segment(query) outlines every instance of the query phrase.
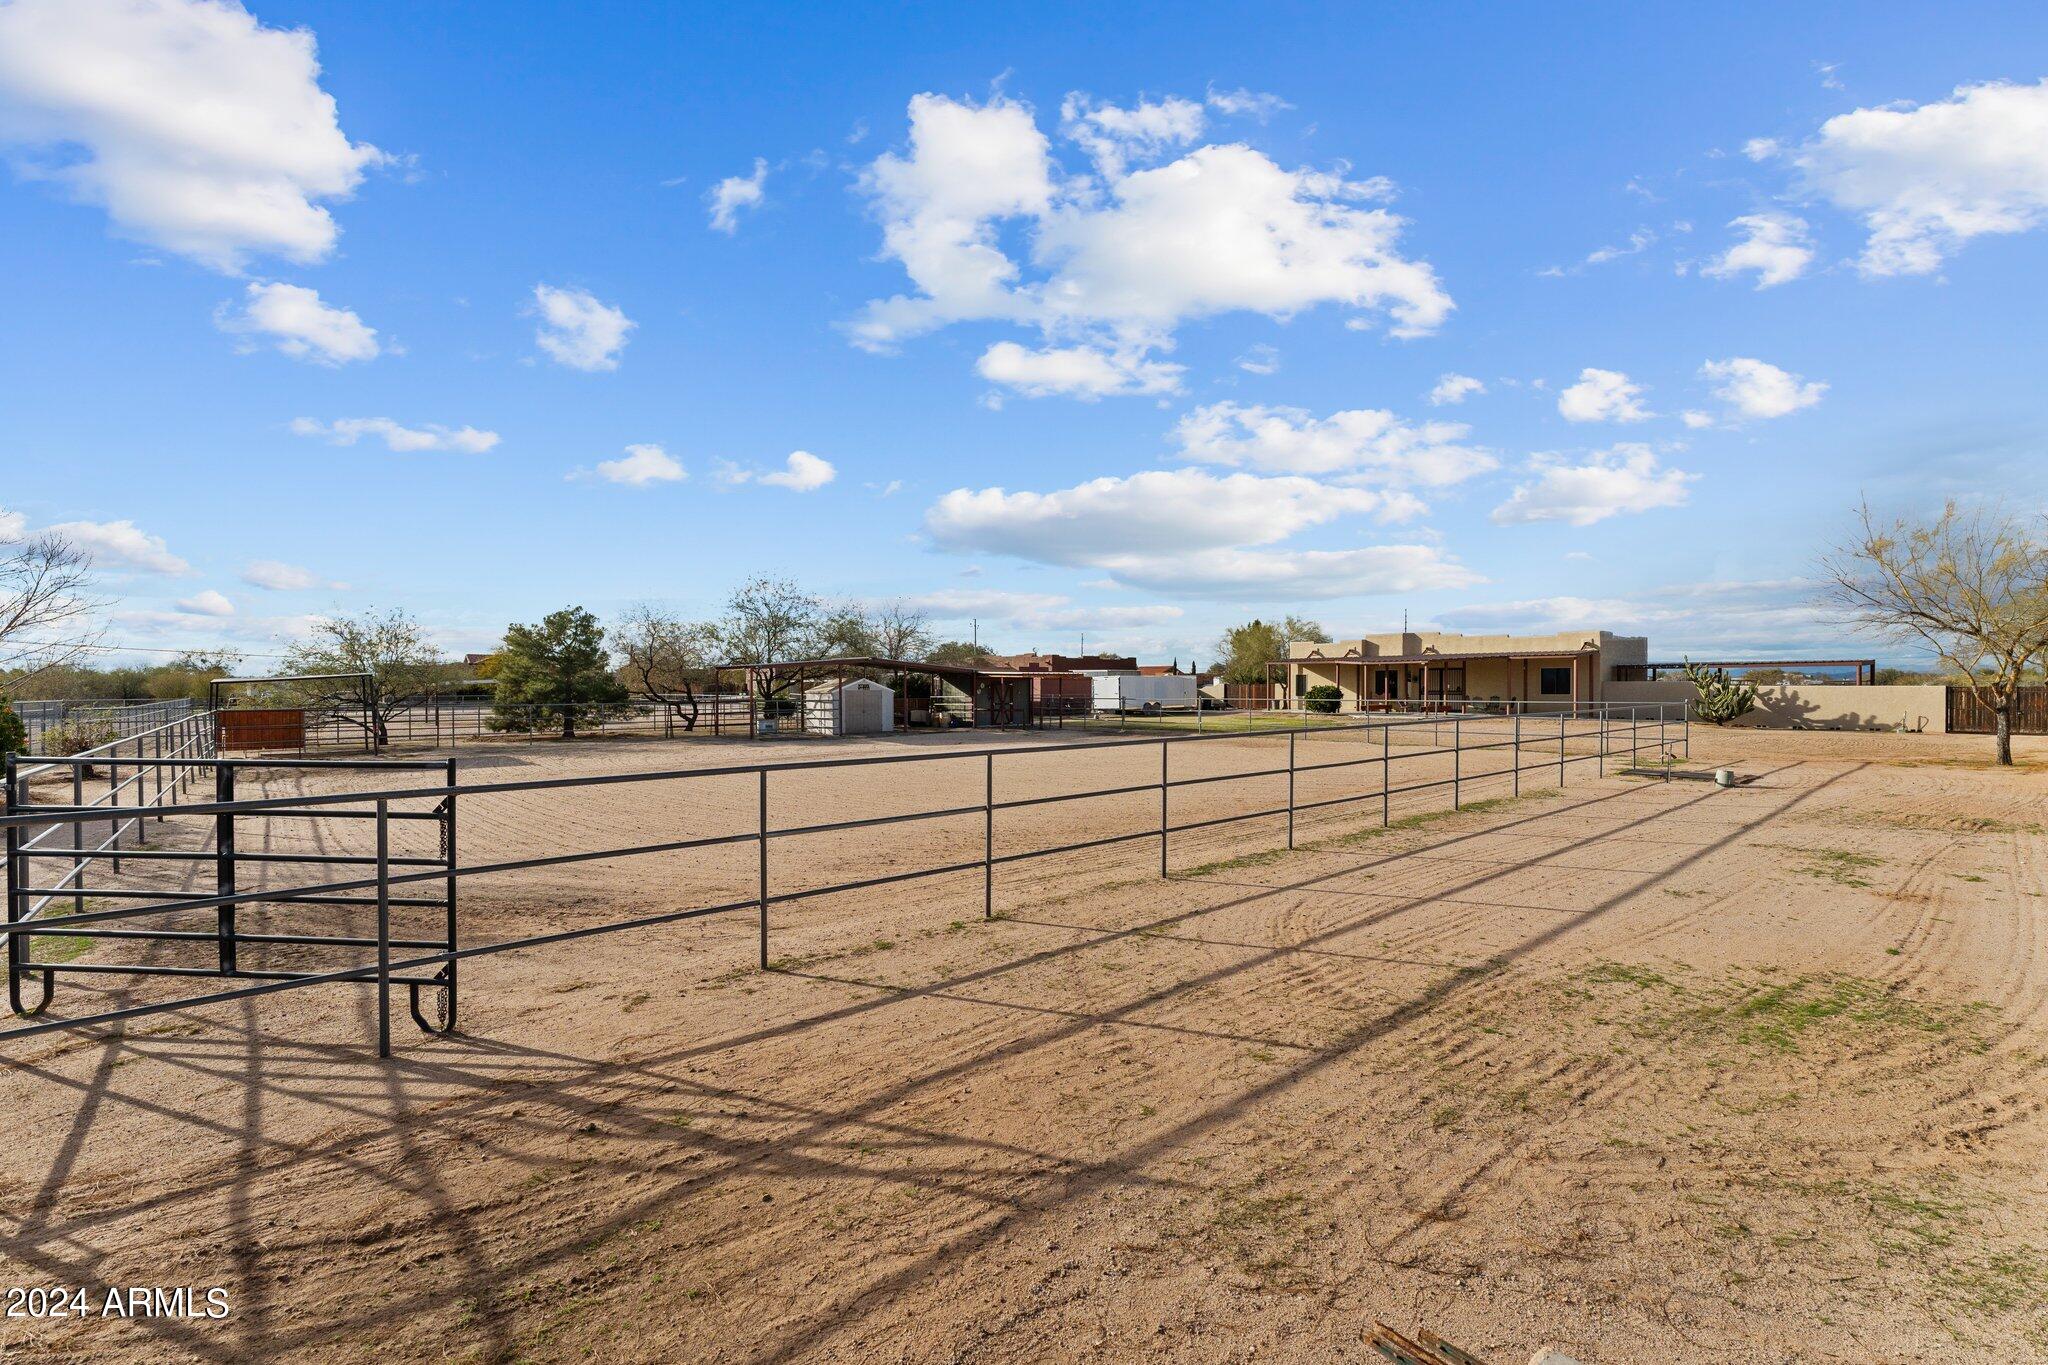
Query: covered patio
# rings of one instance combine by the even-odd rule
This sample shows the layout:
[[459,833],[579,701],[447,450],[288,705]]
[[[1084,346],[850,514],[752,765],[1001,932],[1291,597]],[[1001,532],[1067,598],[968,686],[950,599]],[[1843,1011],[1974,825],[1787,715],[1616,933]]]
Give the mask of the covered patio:
[[714,672],[719,681],[737,677],[754,704],[756,737],[779,733],[786,722],[802,728],[804,696],[819,685],[865,678],[883,683],[894,691],[893,730],[911,730],[1026,726],[1032,721],[1031,675],[1017,670],[996,670],[878,656],[850,655],[752,664],[725,664]]
[[1265,667],[1268,681],[1278,689],[1283,706],[1300,706],[1302,694],[1310,687],[1326,685],[1340,689],[1340,710],[1355,711],[1428,709],[1433,705],[1479,701],[1569,703],[1597,700],[1598,653],[1591,650],[1529,650],[1504,652],[1337,656],[1271,661]]

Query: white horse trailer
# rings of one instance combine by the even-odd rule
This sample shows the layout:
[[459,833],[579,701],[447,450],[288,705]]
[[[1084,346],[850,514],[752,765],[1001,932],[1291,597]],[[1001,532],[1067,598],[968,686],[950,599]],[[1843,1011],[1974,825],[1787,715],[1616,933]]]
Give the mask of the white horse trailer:
[[1098,712],[1193,710],[1198,706],[1197,679],[1191,674],[1146,675],[1122,673],[1092,674],[1093,692],[1093,709]]

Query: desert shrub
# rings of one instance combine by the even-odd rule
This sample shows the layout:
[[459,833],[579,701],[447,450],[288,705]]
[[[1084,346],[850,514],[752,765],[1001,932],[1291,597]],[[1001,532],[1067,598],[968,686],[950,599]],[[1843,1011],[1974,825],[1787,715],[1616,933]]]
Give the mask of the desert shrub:
[[4,694],[0,694],[0,757],[24,752],[27,745],[26,725],[12,708]]
[[1304,710],[1321,713],[1333,713],[1337,711],[1342,697],[1342,691],[1336,685],[1320,684],[1309,688],[1302,694]]

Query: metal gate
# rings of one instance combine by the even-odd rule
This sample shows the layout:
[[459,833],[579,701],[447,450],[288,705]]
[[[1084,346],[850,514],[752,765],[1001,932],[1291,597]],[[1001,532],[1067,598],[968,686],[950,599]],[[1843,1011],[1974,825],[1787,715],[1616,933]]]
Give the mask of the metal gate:
[[[237,759],[181,754],[170,757],[88,755],[5,760],[6,825],[6,960],[10,1005],[17,1016],[34,1017],[48,1006],[60,976],[210,980],[226,987],[169,1003],[180,1008],[317,982],[355,980],[377,985],[384,1004],[393,985],[407,987],[413,1020],[427,1033],[448,1033],[455,1025],[458,962],[450,955],[426,970],[392,972],[390,954],[455,954],[457,947],[455,761]],[[351,776],[440,775],[447,795],[396,802],[380,791],[343,804],[332,791],[279,796],[254,782],[267,771],[344,783]],[[281,824],[325,822],[313,850],[272,837]],[[98,1021],[158,1012],[165,1001],[98,1010]],[[392,832],[425,824],[429,831],[392,850]],[[380,1051],[388,1051],[388,1009],[380,1009]],[[87,802],[82,793],[104,780],[105,790]],[[87,948],[101,949],[92,962],[73,961]],[[394,937],[393,910],[407,921]]]
[[[1974,734],[1991,734],[1995,732],[1996,715],[1992,709],[1982,704],[1968,687],[1950,686],[1946,689],[1947,729],[1949,733]],[[2023,686],[2017,690],[2012,727],[2012,734],[2048,735],[2048,686]]]

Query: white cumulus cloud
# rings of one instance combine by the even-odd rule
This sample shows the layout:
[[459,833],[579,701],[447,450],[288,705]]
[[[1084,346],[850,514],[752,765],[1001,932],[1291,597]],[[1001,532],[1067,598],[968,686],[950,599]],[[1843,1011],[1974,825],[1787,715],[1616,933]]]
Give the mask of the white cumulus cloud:
[[1300,408],[1245,405],[1227,401],[1196,408],[1181,418],[1171,433],[1182,458],[1198,462],[1305,475],[1341,476],[1340,481],[1437,486],[1451,485],[1496,467],[1497,461],[1487,452],[1461,443],[1471,433],[1467,425],[1450,422],[1409,423],[1387,410],[1366,409],[1339,411],[1321,419]]
[[752,175],[727,177],[716,183],[706,196],[710,228],[731,235],[737,231],[740,210],[759,207],[764,198],[764,189],[769,170],[766,159],[755,158]]
[[178,611],[185,614],[221,618],[234,616],[235,608],[231,600],[216,590],[206,589],[190,597],[177,600],[176,605]]
[[1200,138],[1202,106],[1169,97],[1124,109],[1072,95],[1063,107],[1063,129],[1091,158],[1094,173],[1068,173],[1027,105],[999,97],[982,106],[925,93],[911,100],[909,148],[883,154],[867,167],[860,184],[882,226],[884,255],[902,265],[913,291],[873,302],[848,327],[854,342],[875,351],[961,320],[1000,321],[1039,330],[1050,349],[1082,343],[1110,355],[1168,349],[1182,322],[1241,310],[1282,318],[1325,303],[1353,309],[1355,322],[1382,315],[1397,335],[1424,334],[1440,325],[1453,307],[1429,265],[1400,253],[1401,219],[1372,203],[1390,192],[1385,182],[1308,169],[1288,170],[1242,143],[1202,145],[1155,165]]
[[1338,550],[1267,549],[1299,532],[1354,514],[1396,520],[1420,510],[1407,494],[1324,484],[1308,478],[1184,469],[1100,478],[1046,493],[989,488],[952,490],[926,510],[925,531],[942,548],[968,553],[992,553],[1061,567],[1098,569],[1119,584],[1173,593],[1219,596],[1255,596],[1282,588],[1296,595],[1329,596],[1475,581],[1436,546],[1376,546]]
[[809,452],[799,450],[789,453],[781,470],[748,469],[726,462],[718,472],[718,477],[725,483],[736,485],[752,482],[799,492],[811,492],[836,480],[837,468],[828,461]]
[[340,419],[326,424],[310,418],[294,418],[289,428],[297,435],[321,438],[337,445],[352,446],[365,437],[379,439],[393,452],[446,451],[475,454],[485,453],[497,446],[501,439],[497,433],[466,426],[455,429],[433,423],[418,427],[407,427],[388,417]]
[[1579,381],[1561,391],[1557,404],[1558,412],[1571,422],[1611,421],[1624,423],[1645,420],[1653,415],[1639,402],[1644,388],[1632,382],[1625,373],[1589,367],[1582,370]]
[[123,519],[110,522],[73,521],[51,525],[47,529],[89,552],[98,563],[110,562],[166,575],[181,575],[190,571],[188,562],[171,553],[162,537],[142,531],[132,520]]
[[1700,372],[1703,377],[1716,382],[1714,393],[1745,418],[1766,419],[1784,416],[1820,402],[1828,387],[1825,383],[1804,381],[1802,377],[1755,358],[1735,357],[1703,364]]
[[1868,276],[1928,274],[1968,241],[1982,235],[2024,232],[2048,223],[2048,78],[2031,85],[1996,82],[1961,86],[1946,100],[1858,109],[1826,120],[1813,138],[1789,150],[1760,139],[1763,156],[1787,156],[1808,189],[1863,220],[1869,235],[1857,265]]
[[1700,268],[1704,276],[1733,279],[1745,272],[1755,272],[1757,290],[1765,289],[1797,279],[1808,269],[1815,255],[1807,222],[1796,216],[1778,212],[1764,212],[1735,218],[1729,225],[1744,234],[1744,238]]
[[353,311],[325,303],[315,289],[281,283],[252,282],[247,285],[243,304],[239,310],[224,302],[215,311],[215,323],[221,330],[244,338],[246,349],[254,349],[259,339],[267,339],[274,348],[292,358],[332,366],[372,359],[382,353],[376,330],[364,323]]
[[534,288],[534,299],[541,321],[535,339],[540,348],[559,363],[583,371],[614,371],[635,323],[618,308],[602,303],[586,290],[540,285]]
[[240,575],[242,582],[269,591],[302,591],[316,589],[345,590],[348,584],[323,579],[308,568],[273,560],[258,560],[246,565]]
[[1106,350],[1086,345],[1030,349],[1009,340],[992,344],[977,362],[977,372],[984,378],[1031,397],[1062,395],[1092,401],[1108,395],[1170,393],[1178,390],[1183,366],[1144,359],[1140,352]]
[[330,254],[339,230],[323,202],[347,199],[383,153],[342,133],[334,99],[320,88],[314,36],[309,30],[267,28],[232,0],[15,0],[0,6],[0,140],[28,150],[25,171],[105,210],[117,232],[229,272],[238,272],[251,254],[276,255],[302,264]]
[[658,483],[684,481],[687,477],[686,469],[657,443],[643,443],[626,445],[624,457],[598,463],[595,467],[596,475],[609,482],[635,487],[645,487]]
[[1587,526],[1616,515],[1684,505],[1689,496],[1688,486],[1697,476],[1677,469],[1663,469],[1651,447],[1638,443],[1618,443],[1609,450],[1594,452],[1580,464],[1560,455],[1537,455],[1529,462],[1534,481],[1516,485],[1509,500],[1492,510],[1492,520],[1503,524],[1560,521],[1576,526]]
[[1428,395],[1430,403],[1437,406],[1460,404],[1468,397],[1486,392],[1484,383],[1477,378],[1453,373],[1443,374]]
[[1203,104],[1175,96],[1156,101],[1141,100],[1130,109],[1095,102],[1083,93],[1069,93],[1061,107],[1061,134],[1082,148],[1106,177],[1121,175],[1129,161],[1148,161],[1199,138],[1207,125]]

